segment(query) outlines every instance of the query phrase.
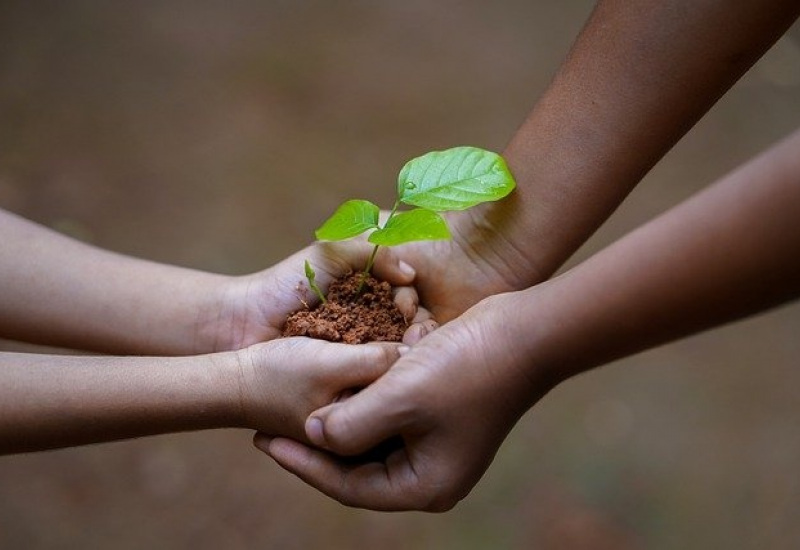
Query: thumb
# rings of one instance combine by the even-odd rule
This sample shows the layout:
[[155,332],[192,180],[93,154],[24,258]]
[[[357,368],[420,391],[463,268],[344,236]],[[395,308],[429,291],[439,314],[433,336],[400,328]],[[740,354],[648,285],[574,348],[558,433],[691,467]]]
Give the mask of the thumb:
[[359,455],[375,447],[395,435],[399,435],[401,427],[398,415],[394,414],[392,407],[379,389],[374,384],[349,399],[328,405],[312,413],[307,420],[305,426],[306,435],[313,444],[343,456]]

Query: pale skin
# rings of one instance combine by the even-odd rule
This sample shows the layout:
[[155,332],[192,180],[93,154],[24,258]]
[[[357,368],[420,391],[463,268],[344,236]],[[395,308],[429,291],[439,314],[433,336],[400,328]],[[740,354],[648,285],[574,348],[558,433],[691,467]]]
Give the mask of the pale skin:
[[[323,290],[337,275],[363,268],[372,247],[364,242],[313,245],[260,273],[239,277],[218,275],[127,257],[81,243],[5,211],[0,211],[0,337],[35,343],[139,356],[76,356],[0,353],[0,453],[25,452],[179,431],[229,427],[247,428],[304,439],[303,423],[311,411],[369,384],[386,371],[404,347],[397,344],[344,345],[298,338],[278,339],[287,314],[317,300],[302,284],[304,260],[312,262]],[[415,272],[386,250],[378,256],[373,272],[397,287],[395,301],[410,322],[432,326],[427,311],[417,307],[416,293],[410,286]],[[165,357],[181,353],[190,357]]]
[[[302,250],[269,269],[247,276],[226,276],[143,260],[97,248],[64,236],[11,213],[0,210],[0,323],[0,337],[41,344],[112,353],[160,355],[186,355],[238,350],[250,345],[279,337],[286,315],[316,301],[314,293],[303,290],[304,261],[308,260],[315,268],[319,285],[324,288],[337,276],[351,270],[362,270],[372,249],[366,242],[319,243]],[[414,270],[387,249],[382,249],[374,267],[374,274],[398,287],[396,301],[406,317],[412,320],[416,313],[417,299],[415,291],[408,286],[414,279]]]
[[399,357],[398,344],[370,344],[362,346],[329,343],[305,338],[286,338],[252,346],[239,351],[183,357],[95,357],[13,353],[0,353],[0,385],[4,390],[0,405],[0,454],[36,451],[174,432],[222,428],[245,428],[304,439],[303,422],[312,411],[374,381]]
[[[793,136],[697,196],[637,230],[573,270],[541,285],[602,222],[659,159],[797,18],[800,2],[738,2],[674,0],[670,1],[600,2],[556,77],[504,153],[519,185],[511,199],[450,218],[455,236],[453,243],[410,245],[399,252],[416,269],[422,302],[446,325],[423,339],[376,383],[346,402],[333,404],[313,414],[305,424],[309,440],[332,454],[283,438],[256,437],[256,444],[285,468],[344,504],[380,510],[448,510],[469,493],[491,462],[500,444],[518,419],[555,385],[575,374],[647,348],[772,307],[800,295],[800,235],[794,222],[800,207],[800,135]],[[401,436],[406,446],[383,461],[359,465],[337,460],[336,455],[357,454],[392,436]]]

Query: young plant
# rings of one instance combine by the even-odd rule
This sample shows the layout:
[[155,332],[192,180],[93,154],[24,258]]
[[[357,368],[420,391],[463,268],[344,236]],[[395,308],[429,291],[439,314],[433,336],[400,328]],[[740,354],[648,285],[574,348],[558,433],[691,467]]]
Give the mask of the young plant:
[[316,274],[308,260],[305,260],[304,266],[305,270],[305,274],[311,289],[318,297],[320,300],[324,305],[327,301],[323,293],[319,287],[316,283]]
[[[393,246],[415,241],[449,239],[451,235],[444,218],[438,212],[463,210],[484,202],[500,200],[515,188],[515,182],[503,158],[498,154],[475,147],[461,146],[442,151],[431,152],[408,161],[399,173],[396,200],[384,224],[379,223],[380,207],[366,200],[347,200],[314,232],[318,240],[337,241],[351,238],[373,229],[367,240],[375,245],[363,272],[362,284],[370,272],[380,246]],[[401,203],[417,207],[407,211],[398,211]],[[309,278],[310,286],[314,288],[313,278]]]

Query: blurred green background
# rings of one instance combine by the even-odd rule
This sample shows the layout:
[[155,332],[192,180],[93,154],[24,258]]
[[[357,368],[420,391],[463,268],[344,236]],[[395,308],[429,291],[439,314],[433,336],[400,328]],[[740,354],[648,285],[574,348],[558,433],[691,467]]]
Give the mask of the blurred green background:
[[[317,224],[344,198],[363,197],[389,205],[397,172],[406,159],[432,149],[468,143],[500,151],[545,87],[589,13],[593,2],[372,1],[348,2],[168,1],[112,2],[0,1],[0,206],[97,245],[128,254],[211,271],[242,275],[266,267],[308,243]],[[800,307],[795,305],[626,360],[565,383],[534,408],[511,434],[488,473],[467,500],[446,515],[382,514],[346,509],[284,473],[250,445],[250,432],[227,431],[184,434],[0,459],[0,548],[282,548],[480,549],[491,548],[797,548],[800,544],[800,396]],[[663,160],[601,231],[572,260],[577,261],[698,190],[798,126],[800,117],[800,36],[794,28]],[[30,349],[7,341],[1,349]]]

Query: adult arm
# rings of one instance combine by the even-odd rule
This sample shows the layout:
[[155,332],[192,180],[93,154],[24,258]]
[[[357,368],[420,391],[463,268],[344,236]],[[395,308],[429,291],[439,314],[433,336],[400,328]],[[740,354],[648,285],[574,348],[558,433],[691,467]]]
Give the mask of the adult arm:
[[340,455],[357,454],[392,436],[402,436],[406,446],[382,462],[355,466],[337,461],[332,455],[283,439],[257,438],[256,443],[286,468],[345,504],[387,510],[405,509],[448,510],[467,494],[490,464],[500,444],[517,419],[558,382],[609,361],[714,326],[751,315],[800,296],[800,232],[797,227],[797,214],[800,210],[800,136],[800,131],[715,185],[639,229],[563,275],[528,290],[492,296],[421,341],[380,380],[346,402],[332,405],[312,415],[305,426],[311,441]]
[[401,249],[405,259],[417,269],[421,299],[439,321],[450,320],[484,297],[498,292],[522,289],[549,278],[606,219],[649,170],[791,25],[800,11],[798,0],[698,0],[601,0],[553,80],[503,152],[519,185],[512,197],[451,216],[454,238],[453,243],[417,244]]

